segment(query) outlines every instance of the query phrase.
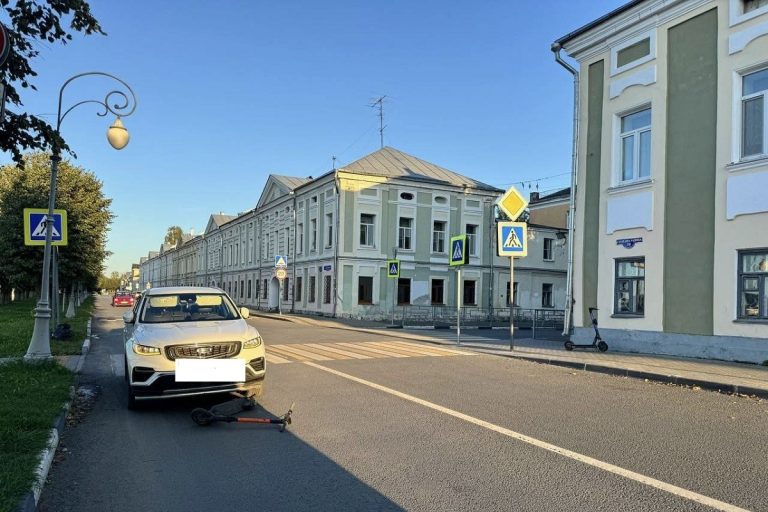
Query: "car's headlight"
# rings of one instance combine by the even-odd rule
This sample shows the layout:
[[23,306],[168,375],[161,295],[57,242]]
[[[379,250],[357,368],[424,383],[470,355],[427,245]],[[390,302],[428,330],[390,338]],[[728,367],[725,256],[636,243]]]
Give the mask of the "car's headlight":
[[134,352],[140,355],[158,355],[161,353],[159,348],[139,344],[134,342],[133,347]]
[[260,346],[263,344],[263,340],[261,336],[257,334],[257,336],[244,342],[243,344],[243,348],[246,349],[255,348]]

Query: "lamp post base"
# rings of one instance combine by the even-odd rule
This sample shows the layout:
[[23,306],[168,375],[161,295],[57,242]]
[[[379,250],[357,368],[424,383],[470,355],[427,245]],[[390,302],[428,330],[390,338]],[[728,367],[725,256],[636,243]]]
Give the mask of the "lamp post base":
[[52,359],[50,348],[50,328],[51,310],[48,304],[43,302],[38,302],[35,312],[35,323],[32,338],[27,352],[23,359],[28,362],[46,361]]

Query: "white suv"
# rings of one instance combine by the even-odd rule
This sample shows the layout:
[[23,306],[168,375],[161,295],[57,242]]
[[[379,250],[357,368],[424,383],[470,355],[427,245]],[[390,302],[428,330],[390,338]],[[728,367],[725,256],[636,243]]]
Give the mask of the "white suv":
[[219,289],[203,287],[162,287],[147,290],[131,311],[124,314],[125,372],[129,408],[135,408],[138,400],[191,396],[235,391],[250,396],[260,396],[266,368],[264,343],[257,329],[244,322],[249,315],[248,308],[238,309],[227,294]]

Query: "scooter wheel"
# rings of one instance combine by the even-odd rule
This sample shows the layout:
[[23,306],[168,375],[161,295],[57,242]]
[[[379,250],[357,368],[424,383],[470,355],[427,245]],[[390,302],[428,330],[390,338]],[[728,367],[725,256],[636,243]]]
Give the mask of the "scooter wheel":
[[568,351],[572,351],[574,348],[574,343],[570,341],[566,341],[568,342],[565,342],[565,349]]
[[602,340],[598,342],[597,347],[600,352],[606,352],[608,349],[608,344]]

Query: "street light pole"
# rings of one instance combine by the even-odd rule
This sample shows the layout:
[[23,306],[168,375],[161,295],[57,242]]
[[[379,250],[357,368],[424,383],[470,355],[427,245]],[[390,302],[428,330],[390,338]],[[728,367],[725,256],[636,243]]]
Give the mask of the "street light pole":
[[[46,230],[40,298],[35,309],[35,321],[33,333],[28,350],[24,358],[25,361],[36,361],[51,359],[50,342],[50,322],[51,316],[50,301],[50,270],[52,247],[52,235],[58,168],[61,157],[61,146],[60,127],[65,117],[74,109],[83,104],[92,103],[100,105],[104,110],[96,115],[103,117],[110,113],[118,117],[106,134],[109,142],[115,149],[123,149],[129,141],[128,131],[123,127],[120,117],[132,115],[136,107],[136,98],[132,89],[122,80],[110,74],[102,72],[87,72],[70,77],[60,88],[59,95],[56,128],[52,145],[50,188],[48,202],[48,214],[46,218]],[[84,76],[102,76],[115,80],[125,87],[130,95],[120,90],[113,90],[107,93],[104,100],[84,100],[74,104],[62,114],[62,101],[65,88],[73,81]]]

